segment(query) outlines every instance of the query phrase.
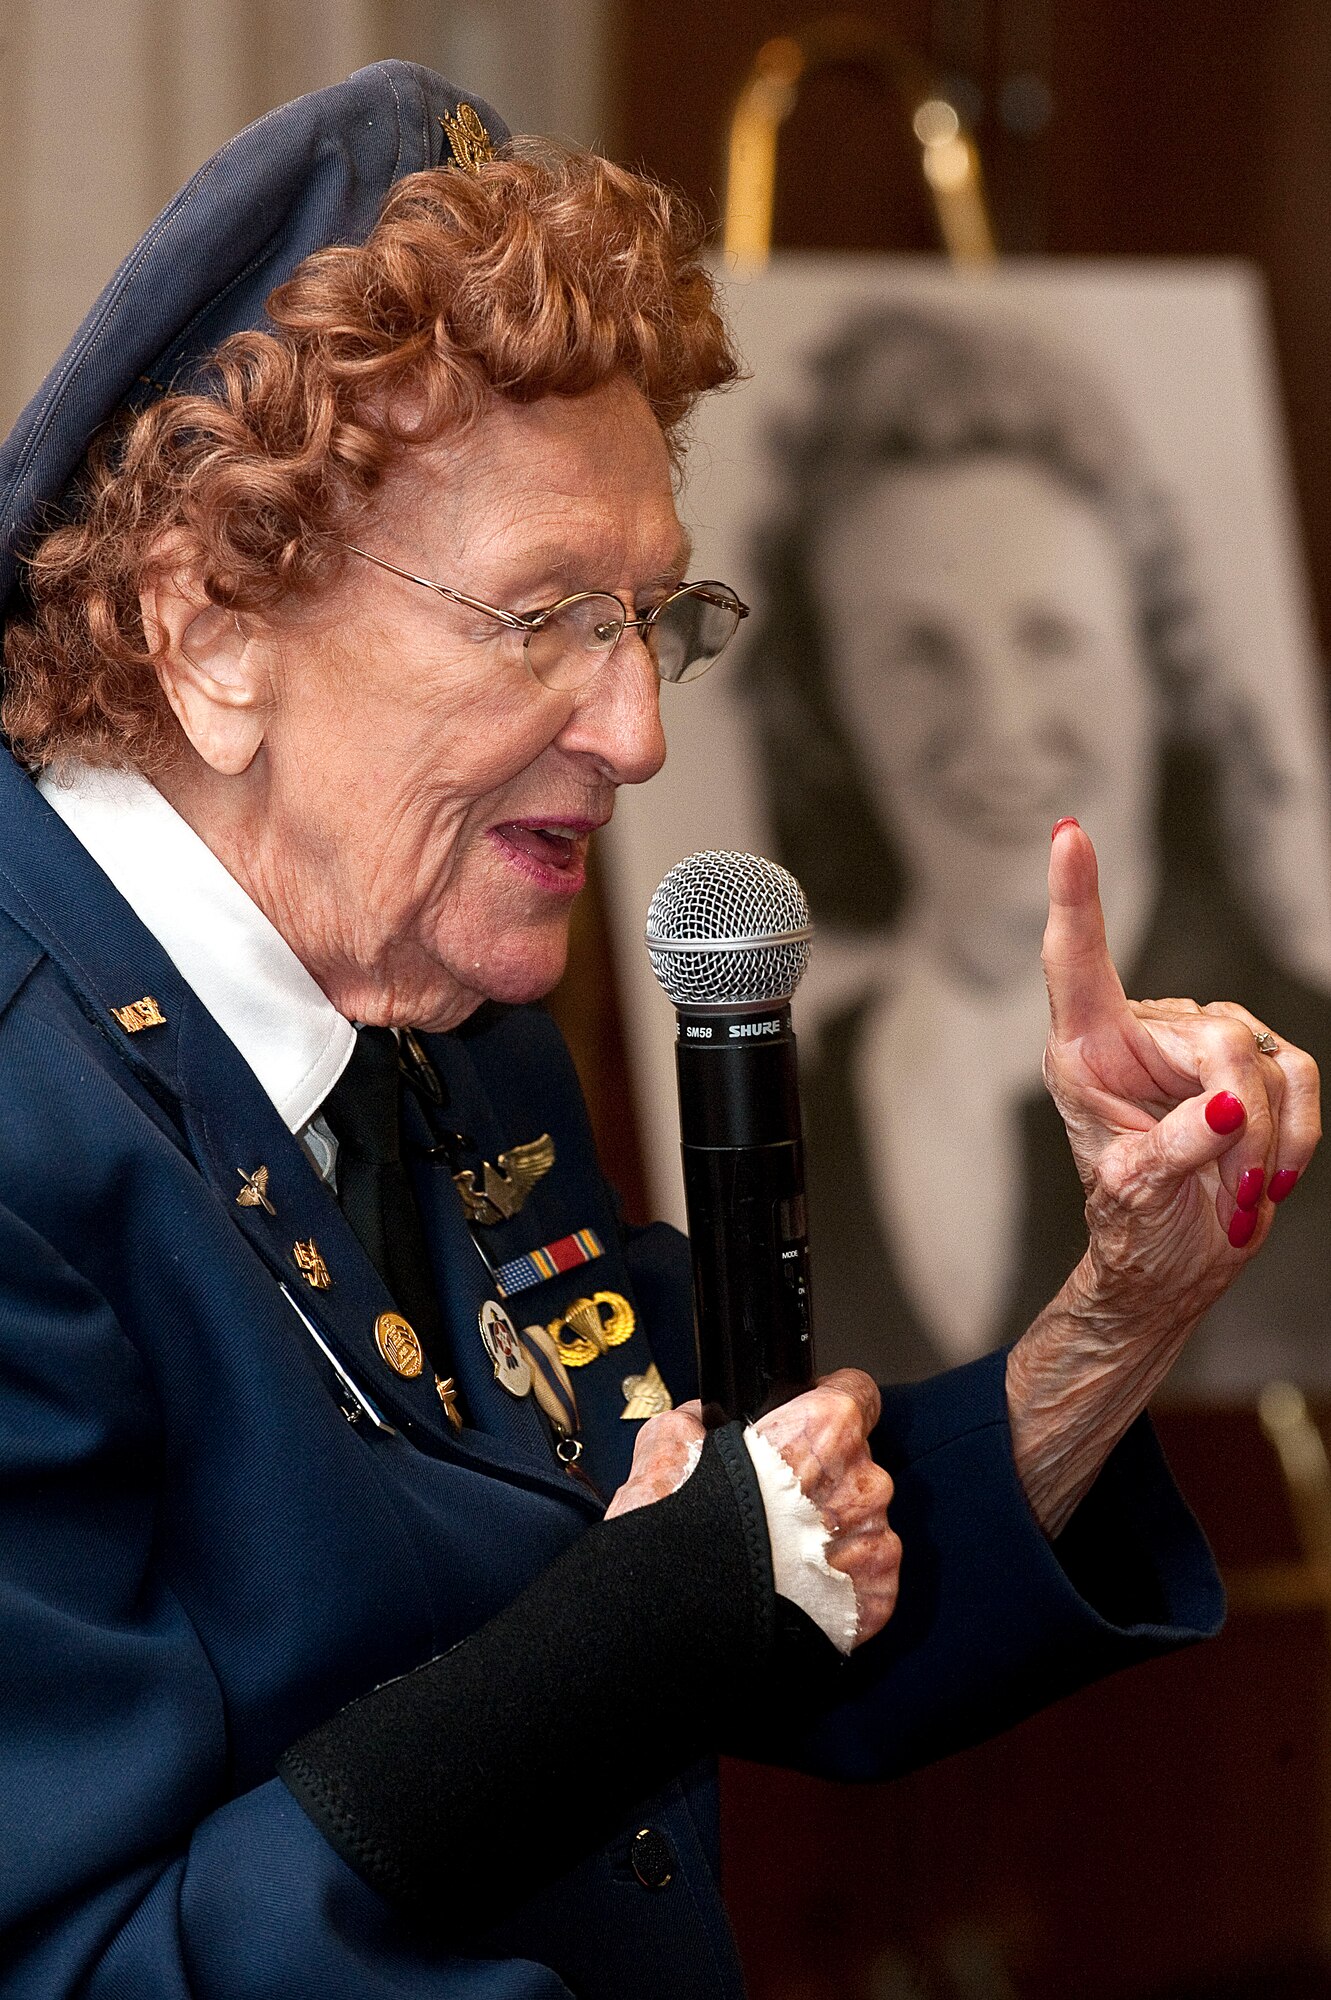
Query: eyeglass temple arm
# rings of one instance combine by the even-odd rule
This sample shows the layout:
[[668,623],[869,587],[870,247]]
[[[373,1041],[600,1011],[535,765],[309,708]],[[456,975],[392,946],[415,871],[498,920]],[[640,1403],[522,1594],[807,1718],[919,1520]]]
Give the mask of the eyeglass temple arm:
[[[529,635],[539,629],[559,604],[541,612],[525,615],[510,612],[404,569],[354,544],[342,543],[343,547],[382,568],[463,606],[493,617],[511,629],[521,630]],[[674,597],[691,594],[703,594],[707,586],[705,581],[682,585],[643,618],[625,618],[624,629],[648,629]],[[739,619],[749,616],[750,607],[735,597]],[[589,592],[576,594],[585,596],[606,595],[610,593]]]
[[493,617],[509,628],[530,632],[534,629],[539,613],[529,617],[507,611],[484,602],[450,587],[408,571],[353,544],[343,543],[343,547],[384,569],[461,605]]

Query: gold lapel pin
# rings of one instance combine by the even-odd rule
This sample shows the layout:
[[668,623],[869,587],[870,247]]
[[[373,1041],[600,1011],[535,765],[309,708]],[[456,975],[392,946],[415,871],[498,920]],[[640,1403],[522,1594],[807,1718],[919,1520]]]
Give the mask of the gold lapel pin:
[[276,1209],[268,1195],[269,1171],[266,1165],[261,1164],[250,1174],[239,1168],[235,1169],[244,1183],[235,1198],[236,1204],[243,1207],[262,1207],[269,1216],[276,1216]]
[[443,1378],[435,1376],[436,1389],[448,1420],[453,1429],[460,1432],[463,1427],[463,1419],[458,1405],[457,1392],[453,1377]]
[[673,1400],[656,1364],[652,1363],[645,1373],[626,1376],[621,1385],[626,1401],[620,1420],[636,1420],[647,1419],[673,1409]]
[[636,1323],[633,1307],[624,1296],[612,1291],[597,1291],[592,1297],[575,1300],[548,1327],[557,1345],[559,1356],[566,1367],[586,1366],[611,1348],[623,1344],[632,1336]]
[[487,1161],[482,1162],[481,1187],[477,1188],[475,1171],[467,1169],[453,1175],[469,1222],[487,1225],[510,1219],[520,1211],[533,1187],[548,1173],[555,1161],[555,1143],[547,1132],[535,1140],[514,1146],[497,1155],[497,1166]]
[[167,1025],[166,1018],[154,997],[146,995],[137,1000],[109,1010],[126,1033],[135,1034],[149,1028]]
[[292,1255],[298,1269],[311,1287],[317,1290],[328,1290],[333,1282],[328,1267],[313,1238],[292,1245]]
[[375,1340],[381,1357],[394,1372],[407,1379],[418,1377],[423,1372],[424,1360],[423,1348],[416,1331],[405,1317],[395,1312],[386,1312],[379,1315],[375,1324]]

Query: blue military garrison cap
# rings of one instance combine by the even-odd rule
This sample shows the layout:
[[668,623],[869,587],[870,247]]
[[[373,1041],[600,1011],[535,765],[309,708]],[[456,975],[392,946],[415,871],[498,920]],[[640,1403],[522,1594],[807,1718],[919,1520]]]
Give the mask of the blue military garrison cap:
[[242,131],[202,166],[140,239],[100,296],[0,449],[0,625],[14,604],[24,548],[57,511],[95,431],[119,411],[192,386],[206,360],[230,333],[264,324],[266,298],[313,251],[366,239],[393,184],[405,174],[450,163],[472,168],[510,135],[491,107],[422,66],[388,59],[359,70],[344,82],[282,105]]

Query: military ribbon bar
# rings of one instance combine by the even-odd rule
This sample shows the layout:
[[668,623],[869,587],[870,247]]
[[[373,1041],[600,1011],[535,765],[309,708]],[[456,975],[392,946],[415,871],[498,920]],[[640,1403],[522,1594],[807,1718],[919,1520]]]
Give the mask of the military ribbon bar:
[[581,1229],[570,1235],[512,1259],[497,1268],[492,1274],[501,1297],[513,1297],[563,1272],[604,1256],[604,1246],[592,1229]]

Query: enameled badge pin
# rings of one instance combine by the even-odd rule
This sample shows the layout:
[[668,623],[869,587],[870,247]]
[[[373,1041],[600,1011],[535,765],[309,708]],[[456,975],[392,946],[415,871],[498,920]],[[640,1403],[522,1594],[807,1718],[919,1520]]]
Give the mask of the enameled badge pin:
[[512,1321],[502,1305],[494,1300],[488,1300],[480,1307],[478,1315],[481,1338],[494,1367],[495,1378],[506,1391],[516,1397],[524,1397],[530,1393],[532,1386],[532,1370]]

